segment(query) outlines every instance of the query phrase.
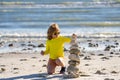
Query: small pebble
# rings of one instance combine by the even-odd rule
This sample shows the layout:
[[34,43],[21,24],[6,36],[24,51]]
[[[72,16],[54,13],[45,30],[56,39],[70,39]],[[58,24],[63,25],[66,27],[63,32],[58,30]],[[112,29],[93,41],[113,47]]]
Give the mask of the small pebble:
[[41,67],[47,67],[47,65],[45,64]]
[[113,71],[110,73],[117,74],[117,72],[115,71]]
[[27,59],[20,59],[20,61],[27,61]]
[[13,70],[18,70],[20,68],[13,68]]

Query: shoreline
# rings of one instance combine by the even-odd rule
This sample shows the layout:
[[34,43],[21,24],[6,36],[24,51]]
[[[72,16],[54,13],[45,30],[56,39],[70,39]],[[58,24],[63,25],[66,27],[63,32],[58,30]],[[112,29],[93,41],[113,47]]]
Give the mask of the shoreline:
[[[29,52],[27,53],[32,52],[37,52],[45,49],[45,43],[46,39],[41,39],[43,38],[37,39],[39,38],[35,39],[37,38],[21,38],[23,39],[15,38],[8,38],[4,39],[1,39],[0,44],[0,54],[3,53],[18,52],[24,53],[25,52]],[[104,50],[106,46],[112,46],[116,47],[113,49],[119,49],[120,52],[120,39],[118,38],[79,38],[79,36],[77,42],[79,43],[79,47],[80,45],[82,52],[84,48],[85,49],[89,51],[90,50],[94,50],[92,51],[96,50],[97,47],[97,50]],[[65,47],[68,51],[69,49],[69,44],[66,44]]]

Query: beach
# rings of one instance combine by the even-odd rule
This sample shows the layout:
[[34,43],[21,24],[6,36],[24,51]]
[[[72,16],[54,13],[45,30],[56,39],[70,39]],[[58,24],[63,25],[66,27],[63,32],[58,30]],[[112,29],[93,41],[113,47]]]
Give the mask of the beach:
[[[49,57],[49,55],[42,56],[40,53],[40,51],[35,51],[33,50],[34,48],[30,50],[29,49],[25,51],[17,51],[4,53],[0,53],[0,80],[120,80],[120,66],[119,62],[120,58],[120,45],[119,38],[115,39],[111,39],[113,38],[109,39],[100,40],[96,39],[91,39],[78,40],[79,45],[81,53],[79,56],[80,56],[80,65],[78,66],[80,70],[80,76],[77,78],[67,78],[66,79],[65,74],[59,74],[60,66],[56,67],[56,71],[55,74],[51,75],[47,75],[47,69],[46,71],[47,64]],[[67,68],[69,64],[68,63],[69,59],[68,57],[70,53],[69,52],[69,44],[66,44],[65,47],[66,47],[65,52],[65,60],[66,66]],[[46,46],[42,46],[38,49],[43,50],[44,50]],[[101,46],[103,47],[104,46],[103,50],[101,47]],[[84,47],[82,44],[85,44]],[[66,73],[67,75],[67,70]],[[29,46],[28,44],[27,46]],[[81,47],[80,45],[81,44]]]
[[[120,80],[120,61],[119,63],[120,57],[120,0],[51,0],[2,0],[0,3],[0,80]],[[80,64],[78,67],[80,71],[80,74],[78,78],[70,78],[66,77],[67,73],[63,74],[59,74],[60,68],[61,67],[57,67],[54,75],[48,75],[46,69],[49,56],[50,55],[42,56],[40,53],[41,50],[45,50],[45,45],[47,38],[47,30],[52,23],[57,23],[60,28],[60,35],[70,37],[74,32],[77,36],[77,42],[79,46],[80,52]],[[70,55],[69,50],[70,52],[70,44],[65,44],[64,48],[66,68],[69,66],[69,60],[68,56]]]

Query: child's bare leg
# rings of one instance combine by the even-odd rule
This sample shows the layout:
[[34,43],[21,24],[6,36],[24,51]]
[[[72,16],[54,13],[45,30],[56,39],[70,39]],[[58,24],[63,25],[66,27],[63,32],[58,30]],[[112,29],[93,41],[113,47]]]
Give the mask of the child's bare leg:
[[61,57],[56,60],[56,64],[59,66],[61,66],[61,68],[60,73],[63,74],[65,73],[65,69],[66,69],[65,65],[64,58]]
[[47,69],[48,74],[52,74],[56,71],[55,70],[57,63],[56,65],[55,60],[49,59]]
[[65,67],[65,65],[64,58],[60,57],[57,59],[56,60],[56,64],[59,66]]

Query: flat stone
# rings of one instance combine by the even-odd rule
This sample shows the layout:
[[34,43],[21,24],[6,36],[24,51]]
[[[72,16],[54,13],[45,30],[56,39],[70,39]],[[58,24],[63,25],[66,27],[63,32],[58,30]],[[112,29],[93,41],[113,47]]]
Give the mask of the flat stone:
[[106,57],[102,57],[101,59],[105,59],[108,60],[110,58]]
[[107,73],[104,73],[99,70],[97,70],[95,74],[104,75]]
[[70,49],[78,49],[79,51],[79,47],[73,46],[71,46]]
[[113,71],[110,73],[117,74],[119,72]]
[[91,60],[91,57],[90,56],[86,56],[85,55],[84,60]]
[[80,50],[78,49],[72,49],[68,52],[71,54],[76,54],[80,55]]
[[70,73],[79,73],[79,68],[75,67],[77,66],[69,65],[67,69],[67,72]]
[[77,78],[81,75],[78,73],[69,73],[68,77],[71,78]]
[[74,54],[70,54],[69,57],[70,60],[79,61],[80,61],[80,59],[79,55]]
[[75,66],[80,64],[80,61],[78,61],[70,60],[68,63],[68,64],[73,65]]

